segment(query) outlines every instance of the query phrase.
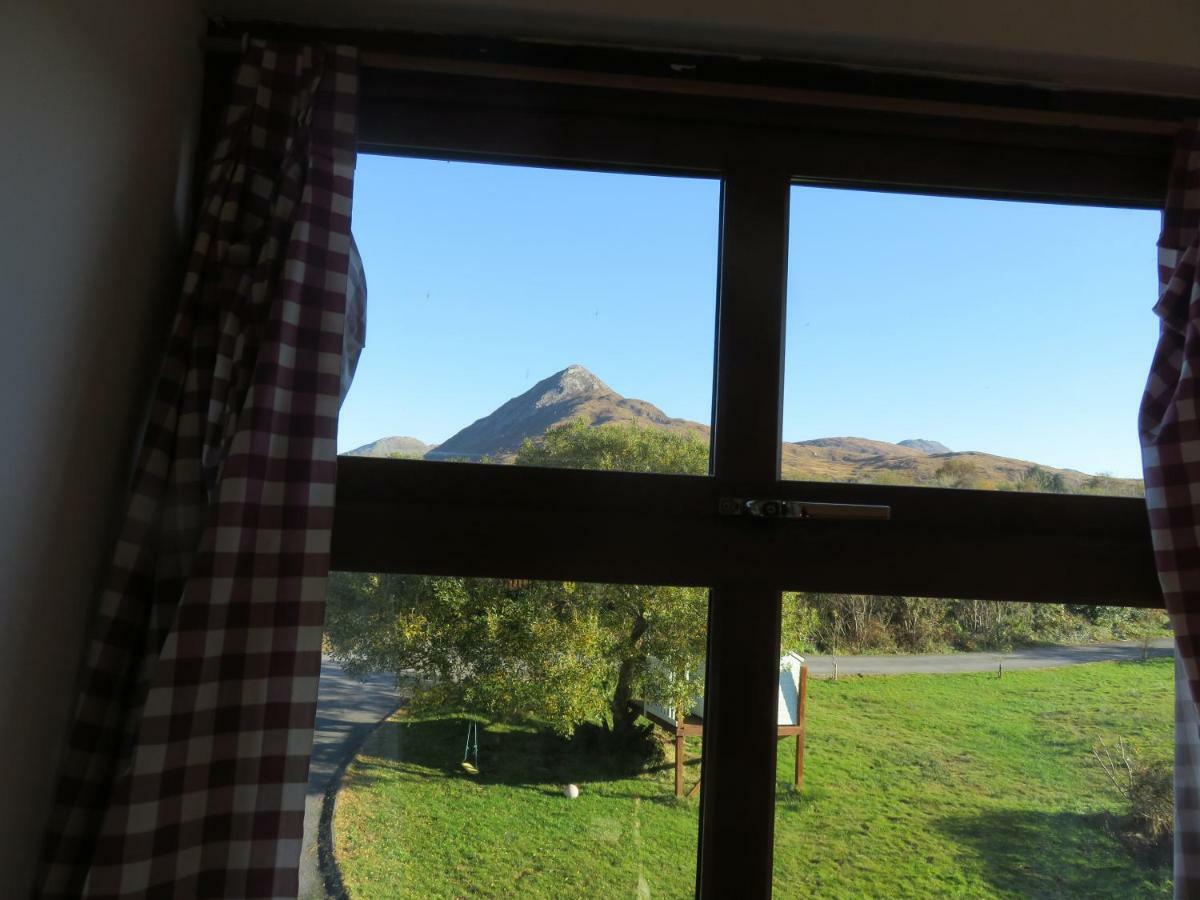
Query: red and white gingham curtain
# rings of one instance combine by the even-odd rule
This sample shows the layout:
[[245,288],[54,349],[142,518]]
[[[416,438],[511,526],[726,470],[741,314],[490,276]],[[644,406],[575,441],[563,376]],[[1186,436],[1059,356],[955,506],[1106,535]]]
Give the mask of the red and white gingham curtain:
[[337,416],[364,337],[365,292],[350,229],[357,109],[357,57],[354,49],[269,46],[255,41],[244,56],[208,177],[198,227],[128,506],[85,660],[80,694],[62,768],[36,893],[45,897],[295,897],[307,776],[317,693],[335,482]]
[[1178,139],[1159,242],[1159,299],[1154,311],[1160,318],[1160,337],[1141,407],[1140,426],[1147,503],[1158,572],[1176,638],[1175,895],[1179,897],[1200,897],[1200,734],[1196,708],[1200,695],[1200,267],[1200,132],[1194,124],[1185,128]]

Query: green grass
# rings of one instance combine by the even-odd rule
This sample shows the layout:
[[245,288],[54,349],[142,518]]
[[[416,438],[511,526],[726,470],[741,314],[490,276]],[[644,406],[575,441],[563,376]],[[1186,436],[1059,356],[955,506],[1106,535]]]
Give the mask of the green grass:
[[[805,790],[798,794],[789,787],[792,743],[780,744],[775,860],[775,896],[833,898],[910,897],[1170,897],[1170,868],[1132,852],[1114,827],[1120,806],[1090,753],[1095,740],[1126,736],[1149,758],[1170,756],[1172,740],[1173,662],[1168,659],[996,674],[894,676],[811,682]],[[466,727],[464,721],[400,719],[378,730],[347,774],[335,821],[337,850],[346,884],[353,897],[685,897],[693,895],[698,802],[674,800],[671,764],[660,760],[645,771],[524,727],[489,725],[481,735],[481,777],[465,777],[458,768]],[[581,798],[567,801],[556,786],[569,780],[581,785]],[[695,762],[687,767],[689,785],[699,773]]]

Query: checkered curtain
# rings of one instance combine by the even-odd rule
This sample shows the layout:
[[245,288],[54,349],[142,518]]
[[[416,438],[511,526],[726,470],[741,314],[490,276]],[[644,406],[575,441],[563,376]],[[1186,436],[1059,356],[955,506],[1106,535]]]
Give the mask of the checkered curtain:
[[1194,123],[1182,131],[1177,144],[1159,242],[1159,299],[1154,311],[1160,317],[1160,337],[1142,405],[1140,423],[1147,505],[1160,580],[1176,636],[1177,676],[1175,791],[1175,896],[1200,897],[1200,739],[1196,704],[1200,697],[1200,268],[1200,132]]
[[334,495],[338,411],[362,345],[365,292],[349,226],[356,137],[357,59],[352,48],[288,48],[253,42],[243,57],[205,187],[198,227],[126,512],[88,648],[36,893],[44,897],[296,897],[306,783],[316,702]]

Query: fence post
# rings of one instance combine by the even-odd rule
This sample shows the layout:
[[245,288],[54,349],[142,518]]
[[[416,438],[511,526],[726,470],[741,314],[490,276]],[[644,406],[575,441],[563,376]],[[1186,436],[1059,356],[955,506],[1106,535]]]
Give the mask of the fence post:
[[806,724],[808,665],[802,665],[800,672],[800,686],[798,708],[798,720],[799,730],[796,736],[796,749],[794,787],[799,790],[803,788],[805,739]]
[[685,743],[683,734],[677,730],[675,737],[675,794],[676,798],[682,798],[684,785],[684,765]]

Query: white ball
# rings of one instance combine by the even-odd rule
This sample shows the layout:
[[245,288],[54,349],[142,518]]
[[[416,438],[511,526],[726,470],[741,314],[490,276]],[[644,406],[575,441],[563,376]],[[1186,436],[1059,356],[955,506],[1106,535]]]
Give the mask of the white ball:
[[580,790],[578,786],[574,784],[568,784],[563,787],[563,795],[570,799],[577,799],[580,794]]

